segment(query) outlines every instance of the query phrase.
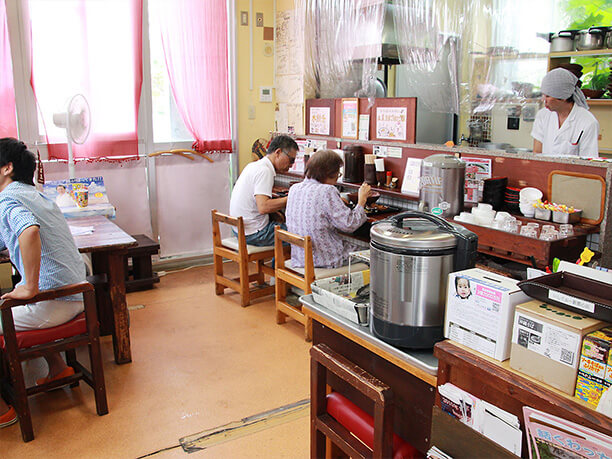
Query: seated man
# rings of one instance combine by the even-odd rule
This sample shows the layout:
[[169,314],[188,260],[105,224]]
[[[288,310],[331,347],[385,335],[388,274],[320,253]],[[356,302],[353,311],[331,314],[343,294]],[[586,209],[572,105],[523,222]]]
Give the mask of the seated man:
[[[3,295],[1,299],[29,299],[43,290],[53,289],[85,280],[85,268],[83,260],[78,251],[65,219],[55,203],[36,190],[33,180],[36,166],[35,155],[29,151],[24,143],[12,138],[2,138],[0,142],[0,249],[7,248],[13,263],[21,275],[22,281],[10,292]],[[16,331],[50,328],[68,322],[84,310],[82,294],[12,308]],[[66,365],[60,353],[45,356],[49,369],[48,375],[36,382],[41,384],[74,374],[74,370]],[[0,396],[0,428],[18,421],[14,410]],[[2,325],[0,320],[0,334],[3,334]]]
[[297,143],[289,136],[281,135],[274,138],[270,144],[265,157],[246,166],[238,178],[233,190],[230,203],[230,215],[236,217],[243,217],[247,244],[258,246],[274,246],[274,228],[278,225],[285,229],[285,225],[280,222],[270,220],[270,215],[277,212],[285,207],[288,197],[272,198],[272,189],[274,185],[274,179],[277,172],[287,172],[295,160],[298,148]]

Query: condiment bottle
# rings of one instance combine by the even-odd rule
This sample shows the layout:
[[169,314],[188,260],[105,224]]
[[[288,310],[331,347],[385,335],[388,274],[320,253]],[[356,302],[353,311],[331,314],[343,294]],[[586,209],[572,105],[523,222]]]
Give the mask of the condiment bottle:
[[387,171],[386,174],[386,179],[385,186],[389,187],[391,185],[392,181],[392,173],[391,171]]

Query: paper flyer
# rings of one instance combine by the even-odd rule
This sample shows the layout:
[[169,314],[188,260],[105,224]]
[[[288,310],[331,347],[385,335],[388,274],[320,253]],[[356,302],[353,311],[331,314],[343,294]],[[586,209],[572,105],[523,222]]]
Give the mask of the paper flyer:
[[491,159],[479,158],[461,157],[462,161],[466,163],[465,178],[465,186],[464,201],[477,203],[481,201],[485,179],[491,178]]

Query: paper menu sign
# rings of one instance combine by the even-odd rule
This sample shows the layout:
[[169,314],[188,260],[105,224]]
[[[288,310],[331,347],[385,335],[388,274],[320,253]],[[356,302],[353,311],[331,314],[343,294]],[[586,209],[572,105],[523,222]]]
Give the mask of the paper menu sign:
[[359,140],[369,140],[369,129],[370,115],[368,114],[360,114],[359,117],[359,134],[358,136]]
[[358,134],[358,99],[355,98],[351,99],[343,99],[341,103],[342,109],[342,133],[341,137],[350,138],[357,138]]
[[330,107],[310,107],[310,111],[309,115],[310,119],[310,130],[309,134],[330,135]]
[[481,158],[462,157],[461,160],[466,163],[465,178],[465,187],[464,202],[481,202],[484,183],[484,179],[491,178],[491,159]]
[[417,158],[408,158],[406,164],[402,183],[401,192],[408,195],[415,196],[419,197],[419,186],[420,182],[421,166],[422,160]]
[[376,139],[402,140],[406,140],[407,136],[406,122],[407,118],[407,107],[376,107],[376,121],[375,125],[376,133]]

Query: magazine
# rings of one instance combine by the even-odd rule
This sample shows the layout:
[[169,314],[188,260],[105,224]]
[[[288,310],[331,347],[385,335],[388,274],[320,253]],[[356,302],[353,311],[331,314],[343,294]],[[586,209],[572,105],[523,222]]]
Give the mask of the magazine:
[[103,177],[89,177],[85,178],[78,178],[63,180],[49,181],[44,183],[43,188],[43,193],[48,197],[56,202],[60,208],[69,207],[78,207],[74,197],[77,190],[88,189],[88,205],[105,204],[109,204]]
[[523,410],[530,459],[566,458],[571,459],[612,457],[612,438],[599,432],[550,414],[525,406]]

